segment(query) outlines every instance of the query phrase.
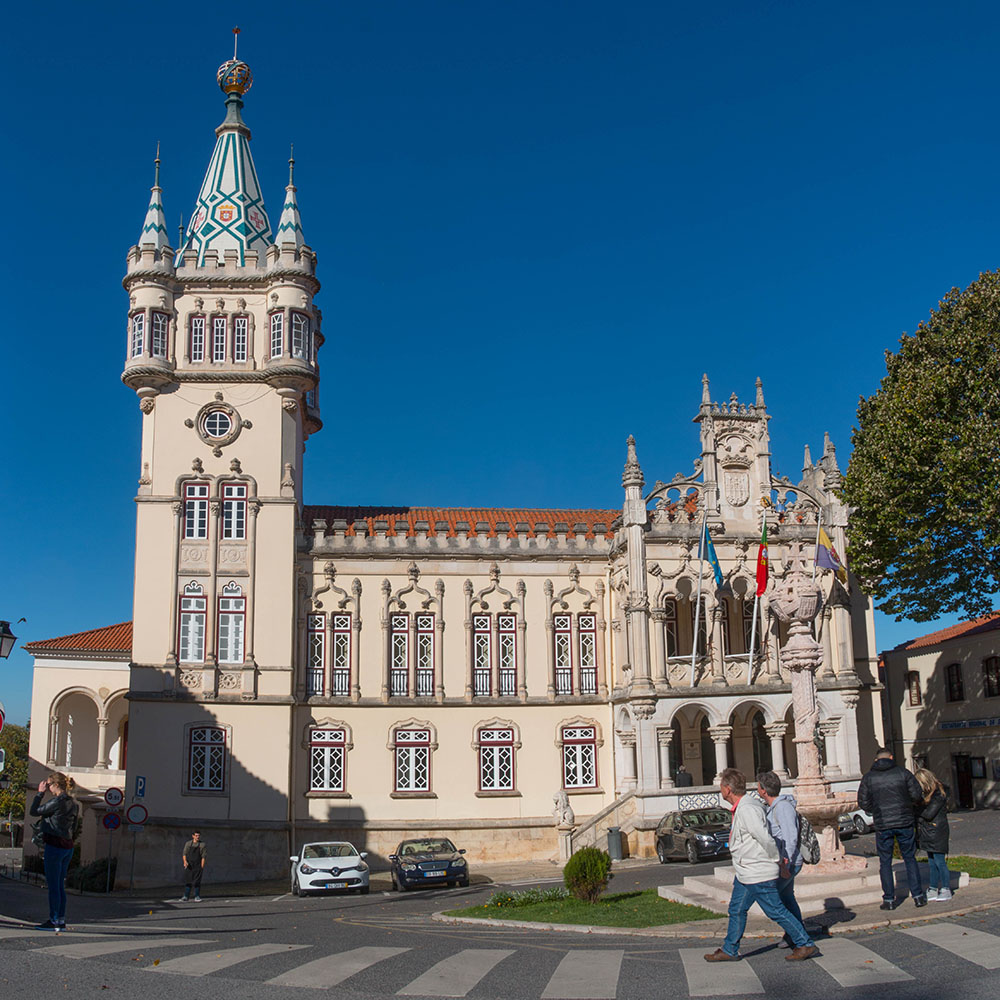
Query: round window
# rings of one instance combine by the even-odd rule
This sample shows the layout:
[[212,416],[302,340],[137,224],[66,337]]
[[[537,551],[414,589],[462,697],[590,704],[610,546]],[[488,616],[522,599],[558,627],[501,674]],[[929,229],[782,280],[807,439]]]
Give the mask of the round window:
[[233,426],[233,422],[231,416],[226,412],[222,410],[212,410],[206,416],[204,420],[204,425],[206,436],[213,438],[222,438],[229,434]]

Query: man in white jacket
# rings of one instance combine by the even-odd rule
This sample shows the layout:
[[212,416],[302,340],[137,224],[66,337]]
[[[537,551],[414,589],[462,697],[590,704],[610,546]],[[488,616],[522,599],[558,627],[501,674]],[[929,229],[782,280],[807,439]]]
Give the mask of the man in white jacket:
[[786,961],[802,961],[819,953],[799,919],[792,915],[780,899],[777,888],[780,858],[778,848],[768,829],[764,805],[758,798],[746,796],[746,776],[736,769],[728,768],[721,773],[720,794],[733,808],[733,821],[730,836],[730,850],[736,875],[729,907],[729,922],[727,935],[722,947],[704,957],[708,962],[739,961],[739,945],[745,929],[747,914],[755,901],[769,918],[777,922],[785,931],[794,946]]

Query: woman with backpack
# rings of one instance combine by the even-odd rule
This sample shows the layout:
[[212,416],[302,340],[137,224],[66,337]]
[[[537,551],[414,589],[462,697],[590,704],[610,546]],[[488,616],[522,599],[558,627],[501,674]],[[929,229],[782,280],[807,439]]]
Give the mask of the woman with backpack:
[[[37,926],[38,930],[53,930],[58,933],[65,928],[66,896],[65,882],[69,864],[72,855],[79,807],[72,794],[76,786],[72,778],[61,772],[54,772],[38,784],[38,792],[30,808],[30,814],[41,818],[36,831],[41,834],[44,846],[43,866],[47,884],[50,915],[47,921]],[[47,791],[53,796],[42,804],[42,800]]]
[[919,847],[927,852],[929,863],[929,886],[927,896],[929,901],[949,901],[953,894],[950,887],[950,875],[946,859],[949,843],[949,824],[947,816],[947,798],[943,785],[933,772],[925,768],[917,769],[915,776],[924,794],[917,815],[917,842]]

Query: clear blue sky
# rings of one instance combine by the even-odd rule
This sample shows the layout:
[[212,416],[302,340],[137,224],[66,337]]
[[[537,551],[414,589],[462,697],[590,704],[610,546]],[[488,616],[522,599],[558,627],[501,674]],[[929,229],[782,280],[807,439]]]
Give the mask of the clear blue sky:
[[[993,3],[737,3],[358,0],[348,3],[19,4],[4,16],[1,180],[6,202],[0,513],[3,547],[0,618],[28,618],[16,631],[25,642],[129,619],[140,416],[135,395],[120,384],[125,342],[124,256],[143,222],[158,139],[168,220],[190,213],[224,111],[213,73],[230,54],[233,21],[256,79],[244,112],[273,224],[279,215],[289,141],[294,141],[304,234],[320,256],[325,343],[322,356],[325,429],[307,444],[306,495],[308,502],[618,506],[626,435],[635,433],[647,481],[689,471],[699,446],[693,417],[707,370],[715,398],[751,397],[755,376],[764,378],[777,471],[797,478],[806,442],[816,455],[828,430],[846,467],[858,396],[874,392],[884,372],[883,354],[949,290],[1000,264],[1000,137],[997,104],[1000,9]],[[17,723],[28,715],[31,660],[20,648],[0,668],[0,697]],[[879,618],[882,648],[931,628]]]

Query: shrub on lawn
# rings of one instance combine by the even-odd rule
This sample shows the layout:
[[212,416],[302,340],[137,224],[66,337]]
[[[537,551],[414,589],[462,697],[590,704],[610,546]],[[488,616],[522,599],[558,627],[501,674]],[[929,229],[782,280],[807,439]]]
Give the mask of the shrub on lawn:
[[596,902],[612,877],[611,868],[611,859],[606,851],[593,847],[583,847],[574,853],[565,866],[563,874],[565,886],[574,897],[592,903]]
[[[90,892],[105,892],[108,884],[108,858],[101,858],[87,865],[79,867],[68,874],[66,881],[68,887]],[[117,862],[116,858],[111,859],[111,885],[114,885]]]

